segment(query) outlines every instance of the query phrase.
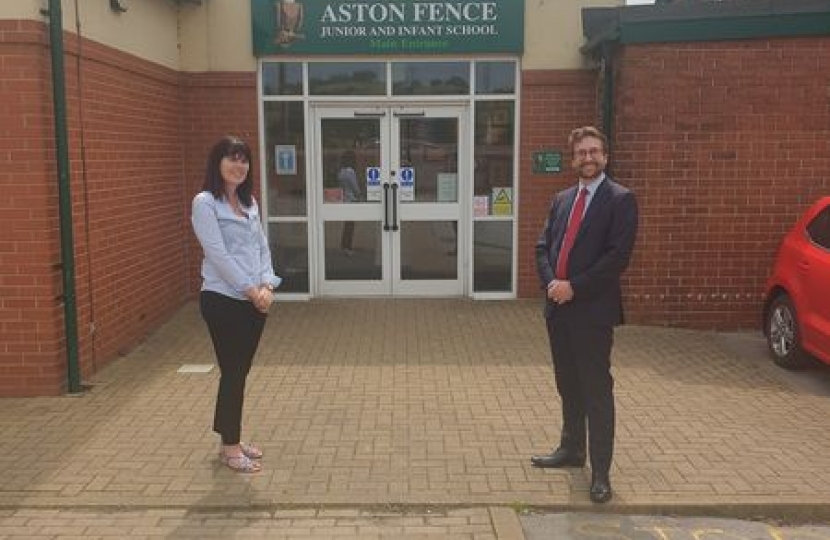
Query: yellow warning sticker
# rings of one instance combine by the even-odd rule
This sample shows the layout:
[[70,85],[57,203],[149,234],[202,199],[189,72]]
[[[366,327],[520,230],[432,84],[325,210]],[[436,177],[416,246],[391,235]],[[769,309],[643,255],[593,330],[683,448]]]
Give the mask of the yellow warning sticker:
[[506,187],[502,188],[493,188],[492,195],[492,215],[512,215],[512,188]]

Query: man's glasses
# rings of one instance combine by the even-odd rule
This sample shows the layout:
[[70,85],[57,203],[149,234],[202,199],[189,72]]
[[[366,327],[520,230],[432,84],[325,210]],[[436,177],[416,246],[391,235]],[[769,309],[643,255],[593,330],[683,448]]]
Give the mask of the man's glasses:
[[575,152],[575,155],[580,158],[584,158],[589,156],[594,157],[599,156],[603,154],[602,149],[598,148],[592,148],[588,149],[581,149]]

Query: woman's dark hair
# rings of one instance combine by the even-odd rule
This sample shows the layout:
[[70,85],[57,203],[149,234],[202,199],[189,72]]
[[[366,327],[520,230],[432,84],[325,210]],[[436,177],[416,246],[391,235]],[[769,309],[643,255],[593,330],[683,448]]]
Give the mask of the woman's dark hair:
[[[208,156],[204,181],[202,190],[211,192],[217,200],[225,197],[224,179],[221,174],[221,163],[223,158],[228,157],[246,158],[249,164],[253,161],[250,148],[246,142],[234,136],[225,136],[214,144]],[[252,206],[253,175],[251,166],[249,166],[245,180],[239,185],[236,191],[240,202],[247,207]]]

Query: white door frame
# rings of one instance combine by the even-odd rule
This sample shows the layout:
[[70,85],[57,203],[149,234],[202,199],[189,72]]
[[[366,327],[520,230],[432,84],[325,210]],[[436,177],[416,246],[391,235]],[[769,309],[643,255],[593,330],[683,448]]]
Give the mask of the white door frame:
[[[311,224],[315,249],[313,275],[318,293],[323,296],[456,296],[469,294],[468,240],[470,232],[469,201],[471,197],[470,140],[469,106],[465,104],[444,104],[418,102],[410,104],[394,103],[378,107],[364,103],[311,104],[309,111],[312,144],[311,175],[309,191],[314,209],[315,222]],[[324,203],[322,122],[327,119],[377,118],[379,122],[379,164],[383,193],[381,201],[352,204]],[[400,151],[401,141],[400,125],[408,118],[455,118],[457,122],[456,202],[403,202],[398,174],[402,167]],[[374,256],[382,271],[374,279],[327,279],[326,254],[333,256],[333,239],[325,240],[326,223],[354,221],[359,227],[378,226],[380,239]],[[429,227],[434,234],[434,227],[443,227],[456,236],[454,249],[455,279],[404,279],[401,256],[405,247],[402,243],[403,227]],[[357,174],[365,189],[366,170],[358,170]],[[410,245],[408,254],[411,262],[416,259]],[[454,231],[449,230],[450,221],[458,224]]]

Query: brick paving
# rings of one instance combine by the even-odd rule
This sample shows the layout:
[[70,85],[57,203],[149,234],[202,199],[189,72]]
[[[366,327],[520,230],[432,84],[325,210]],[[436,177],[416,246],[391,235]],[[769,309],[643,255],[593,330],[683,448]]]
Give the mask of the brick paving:
[[162,509],[114,511],[61,509],[57,510],[31,509],[0,513],[0,538],[18,538],[98,540],[177,538],[191,538],[305,540],[332,538],[343,540],[417,539],[442,540],[497,540],[490,513],[484,508],[406,513],[372,510],[311,509],[289,510],[192,510],[161,508]]
[[[587,470],[540,470],[530,467],[529,455],[547,450],[558,438],[560,419],[538,301],[477,302],[455,299],[375,299],[280,303],[272,312],[249,382],[243,435],[262,446],[266,454],[262,474],[236,475],[217,464],[218,440],[210,429],[217,374],[179,374],[181,364],[212,364],[213,354],[195,304],[190,304],[135,349],[91,378],[91,390],[78,397],[3,399],[0,421],[0,538],[114,538],[111,526],[134,537],[227,536],[226,522],[240,539],[266,530],[269,538],[517,538],[512,509],[532,507],[566,511],[590,511]],[[603,511],[774,515],[782,510],[817,515],[830,505],[830,398],[788,382],[765,357],[759,336],[730,337],[708,332],[628,326],[618,329],[614,357],[618,411],[617,449],[612,474],[616,497]],[[22,537],[20,526],[36,532]]]

